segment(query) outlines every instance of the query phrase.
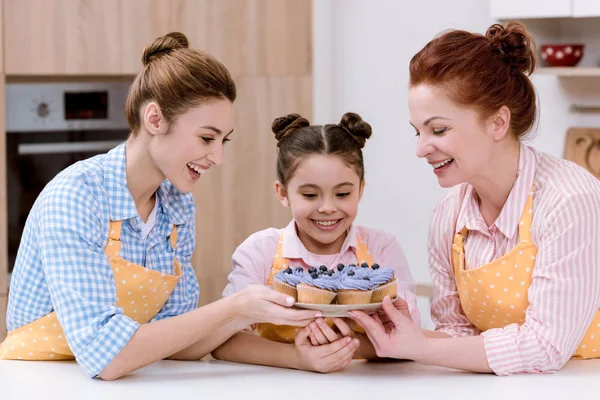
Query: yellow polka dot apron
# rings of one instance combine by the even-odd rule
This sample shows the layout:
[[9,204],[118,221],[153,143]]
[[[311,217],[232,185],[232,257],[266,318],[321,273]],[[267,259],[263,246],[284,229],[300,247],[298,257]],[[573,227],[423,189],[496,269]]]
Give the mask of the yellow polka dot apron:
[[[261,336],[270,340],[286,343],[293,343],[299,328],[294,326],[281,326],[265,323],[261,323],[257,325],[257,333]],[[281,234],[272,266],[267,283],[270,287],[273,283],[274,276],[281,271],[286,269],[290,264],[289,259],[283,258],[282,253],[283,234]],[[370,267],[373,263],[371,255],[367,247],[357,234],[356,238],[357,244],[355,253],[358,265],[366,261]],[[357,331],[365,332],[361,327],[357,326]],[[334,323],[328,318],[327,322],[330,326]]]
[[[140,324],[144,324],[151,320],[162,309],[183,273],[178,261],[174,258],[174,275],[164,274],[124,260],[120,255],[121,244],[120,237],[122,221],[111,221],[108,241],[105,252],[113,272],[116,286],[116,306],[122,308],[124,314]],[[72,360],[74,357],[69,347],[55,311],[9,333],[0,348],[0,359],[41,360]],[[177,229],[174,225],[170,237],[170,245],[175,251],[177,240]]]
[[[466,227],[454,236],[452,248],[452,260],[458,292],[463,311],[469,320],[482,331],[494,328],[502,328],[510,324],[516,323],[520,325],[524,323],[526,311],[528,307],[528,289],[531,284],[537,249],[533,242],[531,233],[532,219],[533,194],[531,191],[523,211],[519,225],[519,242],[517,246],[503,256],[487,264],[471,270],[465,270],[465,256],[464,245],[468,235],[468,231]],[[600,356],[600,312],[597,312],[589,328],[575,353],[574,358],[595,358]]]

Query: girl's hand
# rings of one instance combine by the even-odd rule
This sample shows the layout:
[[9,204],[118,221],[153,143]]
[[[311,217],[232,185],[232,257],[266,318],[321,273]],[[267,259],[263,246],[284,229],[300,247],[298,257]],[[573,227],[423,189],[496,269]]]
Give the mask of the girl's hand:
[[265,286],[259,285],[249,285],[248,287],[234,295],[234,311],[243,321],[246,326],[256,323],[264,322],[279,325],[304,326],[308,325],[314,319],[322,316],[321,312],[306,310],[291,309],[295,302],[293,297],[275,291]]
[[309,338],[313,346],[323,345],[332,343],[344,337],[351,337],[353,332],[346,322],[340,318],[333,318],[333,322],[336,329],[329,326],[324,319],[319,318],[307,326],[310,330]]
[[[363,312],[359,311],[348,312],[356,322],[363,327],[369,339],[373,346],[378,357],[388,357],[400,359],[409,359],[413,360],[418,359],[428,346],[428,339],[423,333],[420,327],[415,324],[406,314],[402,309],[397,309],[387,295],[383,302],[383,309],[385,316],[381,319],[378,313],[369,316]],[[396,303],[402,300],[397,299]]]
[[303,327],[297,334],[295,340],[295,353],[299,369],[324,373],[338,371],[346,367],[353,359],[355,352],[359,345],[359,341],[350,337],[343,337],[330,343],[321,345],[314,346],[309,339],[311,332],[310,327]]

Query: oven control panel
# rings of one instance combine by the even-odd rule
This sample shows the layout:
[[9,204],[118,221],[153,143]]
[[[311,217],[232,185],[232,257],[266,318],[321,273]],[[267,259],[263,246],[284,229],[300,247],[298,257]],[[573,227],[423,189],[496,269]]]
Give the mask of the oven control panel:
[[52,83],[6,83],[6,132],[13,132],[68,131],[75,130],[89,130],[128,129],[127,123],[124,112],[125,103],[131,82],[74,82]]

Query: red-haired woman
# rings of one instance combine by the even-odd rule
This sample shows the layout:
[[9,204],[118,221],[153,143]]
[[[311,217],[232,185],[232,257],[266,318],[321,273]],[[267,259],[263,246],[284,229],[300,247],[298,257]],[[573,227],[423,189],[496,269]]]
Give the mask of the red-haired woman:
[[460,31],[450,31],[434,39],[412,58],[410,65],[409,121],[417,133],[417,155],[431,165],[442,187],[452,188],[434,209],[431,217],[429,239],[429,261],[434,290],[432,317],[436,325],[436,332],[423,331],[398,310],[403,305],[385,300],[383,314],[371,318],[357,311],[352,317],[365,328],[379,356],[409,359],[428,364],[501,375],[558,371],[570,357],[596,358],[600,353],[600,181],[575,164],[535,150],[522,142],[536,120],[536,94],[528,75],[535,69],[535,45],[521,24],[514,22],[506,26],[492,25],[484,35]]

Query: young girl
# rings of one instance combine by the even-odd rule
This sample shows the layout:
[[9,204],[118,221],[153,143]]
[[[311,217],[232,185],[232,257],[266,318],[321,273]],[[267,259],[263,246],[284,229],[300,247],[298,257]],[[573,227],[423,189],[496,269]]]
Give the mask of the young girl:
[[485,36],[463,31],[450,31],[428,43],[411,61],[409,105],[411,123],[417,132],[417,155],[430,163],[441,187],[453,187],[433,211],[430,226],[429,250],[430,268],[434,289],[432,315],[437,332],[425,332],[384,303],[393,330],[359,312],[353,312],[355,320],[364,327],[381,355],[413,360],[433,365],[504,375],[523,373],[545,373],[557,371],[572,357],[593,359],[600,355],[600,181],[581,167],[526,146],[522,141],[535,122],[537,97],[528,76],[535,68],[536,54],[531,38],[520,23],[511,23],[506,26],[492,25]]
[[[312,125],[297,113],[275,119],[272,129],[278,142],[277,180],[275,184],[275,194],[283,206],[291,209],[293,220],[283,229],[272,228],[253,234],[239,246],[233,255],[233,269],[223,294],[228,297],[252,284],[269,285],[274,272],[288,266],[294,269],[299,267],[306,271],[311,267],[358,264],[366,260],[370,266],[374,263],[393,268],[398,282],[398,296],[407,302],[397,301],[405,307],[415,323],[421,322],[416,305],[415,285],[400,245],[392,234],[354,224],[365,183],[362,148],[371,134],[371,127],[356,114],[347,112],[339,123],[322,126]],[[352,331],[342,319],[334,319],[338,334],[320,318],[305,329],[259,325],[258,336],[245,332],[239,333],[213,353],[215,357],[226,360],[325,372],[339,370],[349,363],[355,354],[365,358],[375,358],[373,350],[365,336],[357,333],[357,339],[351,340]]]

